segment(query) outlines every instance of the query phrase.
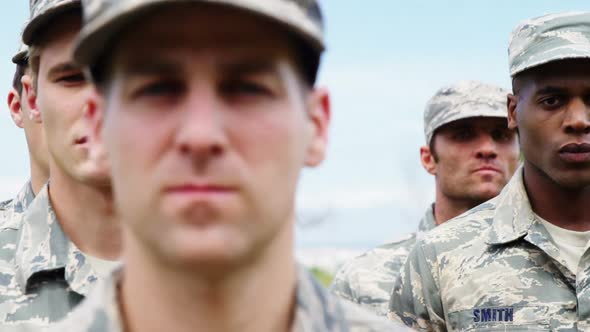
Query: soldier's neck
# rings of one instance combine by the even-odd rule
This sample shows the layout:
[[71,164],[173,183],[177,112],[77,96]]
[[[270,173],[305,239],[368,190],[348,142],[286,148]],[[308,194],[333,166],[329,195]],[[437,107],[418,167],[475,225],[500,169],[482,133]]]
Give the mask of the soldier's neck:
[[228,265],[224,272],[223,263],[213,264],[209,263],[197,264],[186,263],[158,262],[161,258],[151,257],[144,245],[140,244],[125,232],[125,250],[124,254],[125,268],[119,296],[119,305],[126,331],[131,332],[173,331],[180,332],[204,331],[213,332],[290,332],[296,308],[296,268],[294,263],[291,231],[283,237],[257,257],[232,267]]
[[120,226],[114,215],[111,191],[109,187],[94,186],[82,183],[74,179],[57,167],[51,167],[49,186],[49,196],[51,205],[55,212],[58,221],[64,232],[73,243],[84,253],[103,259],[114,260],[119,258],[121,250],[121,233]]
[[524,183],[531,206],[534,212],[542,218],[559,227],[575,231],[586,231],[590,230],[590,186],[579,188],[569,188],[559,185],[533,165],[525,161],[524,168]]
[[435,202],[434,207],[434,213],[436,224],[439,225],[455,217],[460,215],[465,212],[478,205],[481,202],[475,202],[472,200],[462,200],[449,198],[438,190],[437,190]]
[[42,187],[47,181],[49,177],[49,173],[47,169],[38,163],[31,159],[30,161],[31,179],[31,185],[33,192],[37,195]]

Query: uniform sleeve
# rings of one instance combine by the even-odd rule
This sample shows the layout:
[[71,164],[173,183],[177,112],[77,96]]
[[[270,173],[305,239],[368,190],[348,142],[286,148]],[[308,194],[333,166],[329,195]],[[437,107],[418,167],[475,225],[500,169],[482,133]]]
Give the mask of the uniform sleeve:
[[411,327],[420,331],[446,331],[446,325],[444,319],[444,313],[438,285],[439,283],[435,276],[437,276],[435,251],[433,249],[429,250],[427,245],[420,240],[410,253],[402,272],[395,282],[393,287],[389,305],[389,318],[393,320],[400,321]]
[[343,266],[337,273],[335,277],[330,286],[330,292],[348,301],[357,302],[353,293],[351,286],[350,279],[351,275],[350,270],[350,263]]

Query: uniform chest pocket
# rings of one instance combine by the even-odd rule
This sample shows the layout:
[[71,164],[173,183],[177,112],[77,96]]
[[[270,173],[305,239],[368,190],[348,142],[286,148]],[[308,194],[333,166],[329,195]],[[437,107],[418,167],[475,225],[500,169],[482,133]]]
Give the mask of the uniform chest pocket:
[[547,315],[548,308],[545,306],[508,306],[504,307],[477,307],[470,310],[466,310],[451,312],[447,314],[447,326],[449,331],[547,331],[551,331],[551,327]]

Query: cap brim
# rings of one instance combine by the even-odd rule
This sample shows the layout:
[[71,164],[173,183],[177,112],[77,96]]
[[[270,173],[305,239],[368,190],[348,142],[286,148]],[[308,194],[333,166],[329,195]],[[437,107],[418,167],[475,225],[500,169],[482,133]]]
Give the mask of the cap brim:
[[[187,4],[187,0],[149,0],[145,1],[133,1],[127,6],[119,6],[114,9],[112,13],[104,13],[100,19],[94,20],[84,26],[79,37],[74,53],[74,58],[79,64],[92,66],[104,52],[105,46],[111,42],[113,37],[119,33],[128,24],[139,17],[162,7],[174,4]],[[307,28],[301,28],[301,24],[297,24],[296,20],[303,18],[294,17],[287,15],[280,16],[275,12],[268,11],[264,12],[260,4],[255,8],[246,5],[257,1],[215,0],[202,0],[198,1],[191,1],[197,4],[217,5],[243,11],[277,23],[293,32],[299,36],[319,54],[324,50],[324,45],[321,41],[321,31],[316,31],[311,23]]]
[[19,52],[12,57],[12,63],[20,65],[26,63],[27,59],[28,53],[27,51],[22,51],[20,52]]
[[429,144],[436,131],[445,126],[449,124],[460,120],[476,118],[497,118],[508,119],[508,111],[506,110],[505,112],[498,110],[489,109],[487,110],[483,110],[476,112],[457,112],[458,116],[450,117],[441,122],[429,132],[425,133],[427,144]]
[[55,17],[64,13],[71,10],[79,9],[81,14],[82,6],[80,1],[72,1],[55,7],[47,10],[41,14],[35,17],[28,23],[24,29],[22,34],[22,38],[23,42],[27,45],[31,45],[37,32],[41,29],[47,26]]

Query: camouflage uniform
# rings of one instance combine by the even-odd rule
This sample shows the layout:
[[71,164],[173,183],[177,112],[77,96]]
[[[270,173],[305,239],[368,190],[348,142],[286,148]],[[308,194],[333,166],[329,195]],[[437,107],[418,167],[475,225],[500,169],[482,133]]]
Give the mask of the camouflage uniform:
[[[410,235],[402,240],[380,246],[350,261],[338,272],[331,288],[334,293],[346,299],[360,304],[381,315],[387,315],[390,295],[394,280],[399,276],[401,268],[417,239],[421,238],[421,233],[429,231],[437,225],[434,216],[433,205],[426,213],[420,224],[419,232]],[[469,118],[484,117],[507,118],[506,101],[508,92],[502,88],[474,81],[463,81],[440,89],[428,102],[424,112],[424,131],[426,144],[430,144],[435,132],[440,128],[455,121]]]
[[[403,274],[395,283],[390,304],[390,318],[403,320],[406,324],[422,330],[474,330],[503,331],[542,330],[563,331],[590,330],[590,250],[584,253],[576,271],[569,271],[557,245],[532,209],[525,187],[522,166],[499,196],[475,208],[432,231],[417,243],[407,260]],[[590,13],[566,13],[550,15],[524,22],[515,29],[509,49],[510,71],[512,76],[534,67],[554,61],[576,58],[590,58]]]
[[25,211],[34,199],[35,195],[29,180],[21,189],[13,199],[7,200],[0,203],[0,225],[18,219],[15,215],[21,214]]
[[[346,301],[341,301],[324,290],[310,274],[301,267],[298,274],[297,303],[292,332],[316,332],[324,331],[337,332],[410,331],[405,327],[376,316]],[[120,316],[117,294],[117,286],[122,271],[118,270],[109,281],[99,283],[88,299],[83,302],[66,320],[49,328],[48,332],[56,331],[83,332],[123,332],[122,320]]]
[[347,300],[358,303],[362,306],[383,316],[387,315],[389,307],[389,300],[394,282],[398,276],[409,253],[415,244],[417,239],[421,238],[425,232],[429,231],[437,225],[434,216],[433,206],[431,205],[420,222],[418,232],[413,233],[401,240],[379,246],[348,262],[339,270],[330,288],[333,293]]
[[37,197],[23,214],[20,213],[18,222],[0,226],[0,317],[1,331],[7,326],[30,323],[41,326],[62,319],[87,294],[89,289],[97,279],[96,273],[86,261],[85,256],[65,235],[58,222],[48,196],[48,185],[42,188]]

